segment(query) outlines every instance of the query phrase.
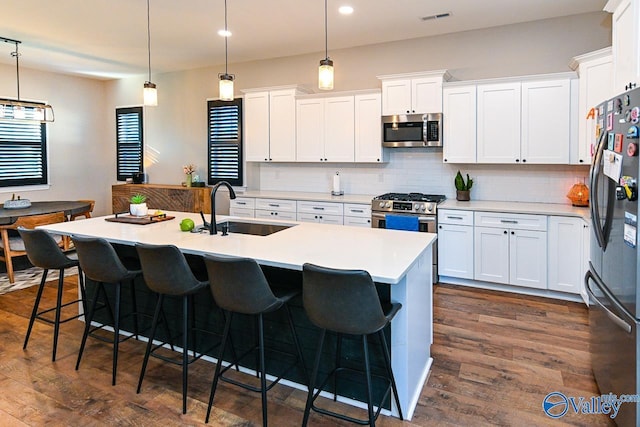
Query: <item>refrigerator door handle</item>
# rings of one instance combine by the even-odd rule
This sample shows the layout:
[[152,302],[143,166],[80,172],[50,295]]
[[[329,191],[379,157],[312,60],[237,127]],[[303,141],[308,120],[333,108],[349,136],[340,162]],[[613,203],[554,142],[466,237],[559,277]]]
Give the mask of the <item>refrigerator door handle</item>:
[[589,180],[590,182],[590,208],[592,227],[599,247],[600,247],[604,250],[606,246],[606,243],[602,227],[598,203],[598,183],[600,175],[600,169],[604,146],[604,142],[607,138],[606,137],[607,132],[602,131],[598,142],[596,152],[594,156],[590,172]]
[[601,303],[596,296],[590,286],[590,280],[593,280],[596,285],[614,305],[618,305],[609,294],[600,279],[589,270],[585,276],[585,287],[587,292],[591,298],[591,300],[597,304],[607,315],[614,323],[628,334],[632,334],[632,326],[623,319],[614,313]]

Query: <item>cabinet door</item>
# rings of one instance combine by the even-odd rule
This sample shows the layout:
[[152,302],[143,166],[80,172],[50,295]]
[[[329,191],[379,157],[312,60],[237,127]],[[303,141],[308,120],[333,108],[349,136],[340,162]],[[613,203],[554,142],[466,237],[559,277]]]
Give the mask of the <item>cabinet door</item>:
[[475,226],[474,231],[474,278],[478,280],[509,284],[509,235],[507,229]]
[[411,114],[411,79],[401,79],[399,80],[386,80],[382,81],[382,100],[383,104],[382,111],[382,115],[405,114]]
[[380,162],[384,161],[381,137],[381,96],[378,92],[373,94],[359,95],[354,96],[355,108],[355,162]]
[[370,217],[360,217],[344,216],[344,225],[352,226],[356,226],[366,228],[371,228],[371,221]]
[[476,163],[476,140],[477,136],[476,131],[477,118],[476,111],[476,85],[470,86],[448,87],[443,89],[443,161],[450,163]]
[[323,215],[319,215],[319,222],[325,224],[339,225],[343,225],[343,216],[341,215],[331,215],[321,214]]
[[523,230],[509,230],[509,268],[510,284],[532,288],[547,289],[547,232]]
[[241,217],[253,218],[255,217],[255,213],[254,209],[245,208],[241,208],[231,207],[229,210],[229,214],[230,216]]
[[269,119],[269,92],[263,92],[247,93],[244,98],[244,106],[245,124],[244,128],[245,136],[245,157],[247,161],[270,161],[269,148]]
[[411,80],[411,97],[412,113],[420,114],[427,113],[437,113],[442,112],[442,77],[438,77],[434,78],[415,78]]
[[454,277],[470,279],[474,279],[474,246],[473,242],[474,236],[473,226],[467,226],[444,224],[439,224],[438,229],[438,270],[440,275]]
[[275,161],[296,161],[296,111],[295,90],[291,89],[289,90],[271,91],[269,95],[270,119],[270,160]]
[[322,99],[306,99],[296,101],[296,160],[303,162],[315,162],[324,161],[324,105]]
[[522,83],[522,109],[521,162],[537,164],[568,164],[569,160],[571,123],[570,118],[570,110],[571,96],[569,79]]
[[585,272],[583,269],[583,247],[582,243],[584,222],[581,218],[549,216],[548,241],[548,289],[558,291],[579,294]]
[[324,101],[324,161],[335,162],[354,162],[354,132],[354,116],[355,112],[354,107],[354,96],[340,97],[326,98]]
[[640,56],[637,51],[638,47],[638,19],[637,14],[639,14],[637,1],[627,0],[622,0],[614,12],[612,18],[612,48],[614,68],[614,93],[620,93],[625,91],[625,86],[629,83],[638,83],[638,76]]
[[520,163],[521,110],[521,94],[520,83],[503,83],[499,84],[478,85],[477,90],[477,103],[478,107],[477,116],[477,163]]
[[272,219],[283,220],[296,221],[296,213],[294,212],[272,211],[262,210],[255,209],[255,218],[262,219]]

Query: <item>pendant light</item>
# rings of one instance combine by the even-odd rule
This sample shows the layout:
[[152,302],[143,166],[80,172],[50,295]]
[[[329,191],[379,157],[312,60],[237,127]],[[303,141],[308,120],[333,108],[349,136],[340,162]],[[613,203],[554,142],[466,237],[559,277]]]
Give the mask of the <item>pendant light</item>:
[[319,89],[324,90],[332,90],[334,86],[334,74],[333,61],[329,59],[328,54],[328,44],[327,37],[328,39],[327,20],[327,0],[325,0],[325,58],[320,61],[318,76],[318,81]]
[[144,82],[143,97],[143,102],[145,106],[157,106],[157,93],[156,84],[151,82],[151,62],[150,39],[150,0],[147,0],[147,14],[148,56],[148,80]]
[[235,76],[228,74],[228,38],[230,35],[227,24],[227,0],[225,0],[225,27],[224,31],[225,43],[225,72],[218,75],[219,79],[219,96],[220,100],[227,101],[232,101],[234,98],[234,80]]
[[0,99],[0,119],[5,120],[19,120],[38,121],[43,123],[48,122],[54,122],[55,118],[52,106],[48,104],[20,100],[19,60],[20,54],[18,48],[20,41],[3,37],[0,37],[0,41],[13,44],[15,45],[15,51],[10,54],[16,58],[16,63],[17,100],[9,99]]

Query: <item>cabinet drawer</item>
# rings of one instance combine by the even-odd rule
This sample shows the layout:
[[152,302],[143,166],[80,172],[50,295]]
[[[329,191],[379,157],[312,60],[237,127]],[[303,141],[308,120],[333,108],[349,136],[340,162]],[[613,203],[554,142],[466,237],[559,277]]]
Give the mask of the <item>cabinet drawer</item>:
[[256,209],[272,211],[285,212],[296,212],[296,201],[292,200],[280,199],[259,199],[255,199],[255,207]]
[[295,212],[275,211],[263,210],[255,209],[255,218],[266,219],[294,220],[292,221],[296,221],[296,216]]
[[371,228],[371,219],[372,218],[368,217],[345,216],[344,217],[344,225],[351,226],[357,226],[362,227]]
[[356,204],[344,203],[344,216],[358,217],[369,218],[370,220],[371,214],[371,204]]
[[486,212],[475,212],[474,221],[476,226],[516,229],[538,231],[547,231],[547,216],[545,215],[517,214]]
[[343,215],[343,204],[341,203],[322,202],[304,201],[297,201],[297,211],[300,213],[305,213],[329,215]]
[[340,215],[328,215],[321,213],[297,213],[297,221],[304,222],[311,222],[331,224],[338,225],[343,225],[343,217]]
[[255,198],[236,197],[238,198],[234,199],[230,199],[230,208],[255,209]]
[[254,209],[244,208],[230,207],[229,212],[230,212],[230,216],[243,217],[253,218],[255,215],[255,211]]
[[443,209],[438,211],[438,224],[443,224],[474,225],[474,211],[458,210],[451,210]]

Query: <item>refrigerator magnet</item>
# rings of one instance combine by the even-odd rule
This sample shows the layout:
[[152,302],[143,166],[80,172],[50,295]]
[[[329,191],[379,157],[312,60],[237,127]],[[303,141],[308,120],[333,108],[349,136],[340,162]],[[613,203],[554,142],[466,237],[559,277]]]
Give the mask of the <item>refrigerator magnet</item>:
[[612,112],[607,114],[606,126],[606,130],[609,131],[613,129],[613,114]]
[[622,151],[623,139],[623,135],[621,134],[615,134],[614,143],[614,151],[618,153],[621,153]]
[[625,219],[623,237],[626,244],[632,248],[636,248],[637,242],[637,216],[629,212],[625,212]]
[[615,136],[615,134],[613,133],[609,133],[608,136],[608,144],[607,149],[611,151],[614,150]]

